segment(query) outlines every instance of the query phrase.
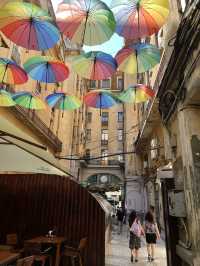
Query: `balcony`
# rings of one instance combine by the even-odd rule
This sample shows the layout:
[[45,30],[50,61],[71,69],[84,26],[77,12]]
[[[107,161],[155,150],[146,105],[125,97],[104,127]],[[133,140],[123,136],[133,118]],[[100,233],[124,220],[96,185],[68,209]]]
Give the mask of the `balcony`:
[[87,160],[87,157],[83,157],[81,161],[82,166],[87,167],[95,168],[93,167],[102,168],[123,168],[125,163],[124,161],[114,160],[105,160],[99,159],[95,160],[91,160],[88,158]]
[[10,108],[14,115],[26,125],[32,129],[34,129],[37,133],[44,141],[48,143],[48,144],[54,151],[55,152],[61,152],[62,150],[62,143],[59,139],[47,126],[35,113],[36,112],[26,109],[25,109],[19,106],[15,106]]
[[[34,130],[41,138],[45,142],[55,151],[53,152],[61,152],[62,150],[62,143],[61,141],[51,130],[37,115],[34,110],[32,110],[26,109],[20,106],[16,105],[17,106],[10,107],[10,109],[13,113],[16,118],[24,122],[23,123],[23,124]],[[8,85],[4,85],[4,88],[12,93],[16,92],[15,91],[13,87]]]
[[107,146],[108,144],[108,140],[101,140],[101,145],[103,146]]

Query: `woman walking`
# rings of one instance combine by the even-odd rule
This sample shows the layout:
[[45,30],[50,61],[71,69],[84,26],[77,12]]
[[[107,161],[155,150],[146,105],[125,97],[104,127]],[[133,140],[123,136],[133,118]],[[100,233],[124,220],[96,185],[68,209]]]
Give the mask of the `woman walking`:
[[147,247],[148,257],[148,261],[154,261],[155,249],[155,247],[157,239],[160,239],[160,235],[157,224],[155,221],[153,214],[150,212],[148,212],[145,217],[145,224],[144,226],[146,238]]
[[138,256],[139,250],[141,247],[141,235],[145,233],[144,232],[140,222],[137,216],[136,211],[132,211],[129,217],[129,222],[130,234],[129,247],[131,250],[131,262],[133,262],[133,258],[135,258],[135,262],[138,262]]

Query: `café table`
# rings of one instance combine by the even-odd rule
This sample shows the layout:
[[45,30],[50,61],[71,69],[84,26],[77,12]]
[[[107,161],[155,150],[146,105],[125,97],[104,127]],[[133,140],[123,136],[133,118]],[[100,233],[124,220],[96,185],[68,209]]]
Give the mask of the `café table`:
[[0,250],[0,265],[6,265],[16,261],[20,256],[20,253],[14,253],[8,250]]
[[49,237],[45,236],[40,236],[33,238],[34,239],[26,240],[26,242],[31,243],[45,244],[49,244],[55,246],[56,246],[56,251],[55,266],[59,266],[60,260],[60,250],[61,246],[67,239],[64,237],[53,236]]

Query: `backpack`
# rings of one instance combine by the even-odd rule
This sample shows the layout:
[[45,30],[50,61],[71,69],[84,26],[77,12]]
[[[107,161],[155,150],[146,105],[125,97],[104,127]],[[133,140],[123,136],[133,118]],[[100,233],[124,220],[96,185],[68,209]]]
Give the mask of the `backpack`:
[[140,222],[136,219],[135,219],[130,229],[130,231],[138,237],[140,237],[142,233],[141,228]]

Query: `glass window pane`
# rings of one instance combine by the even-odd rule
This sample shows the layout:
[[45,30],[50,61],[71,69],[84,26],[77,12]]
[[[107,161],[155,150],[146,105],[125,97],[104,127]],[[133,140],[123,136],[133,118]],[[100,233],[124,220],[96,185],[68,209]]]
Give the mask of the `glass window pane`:
[[104,79],[106,80],[102,80],[101,85],[102,88],[106,89],[110,89],[110,79]]
[[123,139],[123,129],[118,129],[118,141],[122,141]]
[[118,122],[123,122],[123,112],[118,112]]
[[123,88],[123,79],[122,78],[118,78],[117,82],[117,86],[118,90],[122,90]]
[[91,80],[90,83],[90,88],[96,88],[96,80]]

